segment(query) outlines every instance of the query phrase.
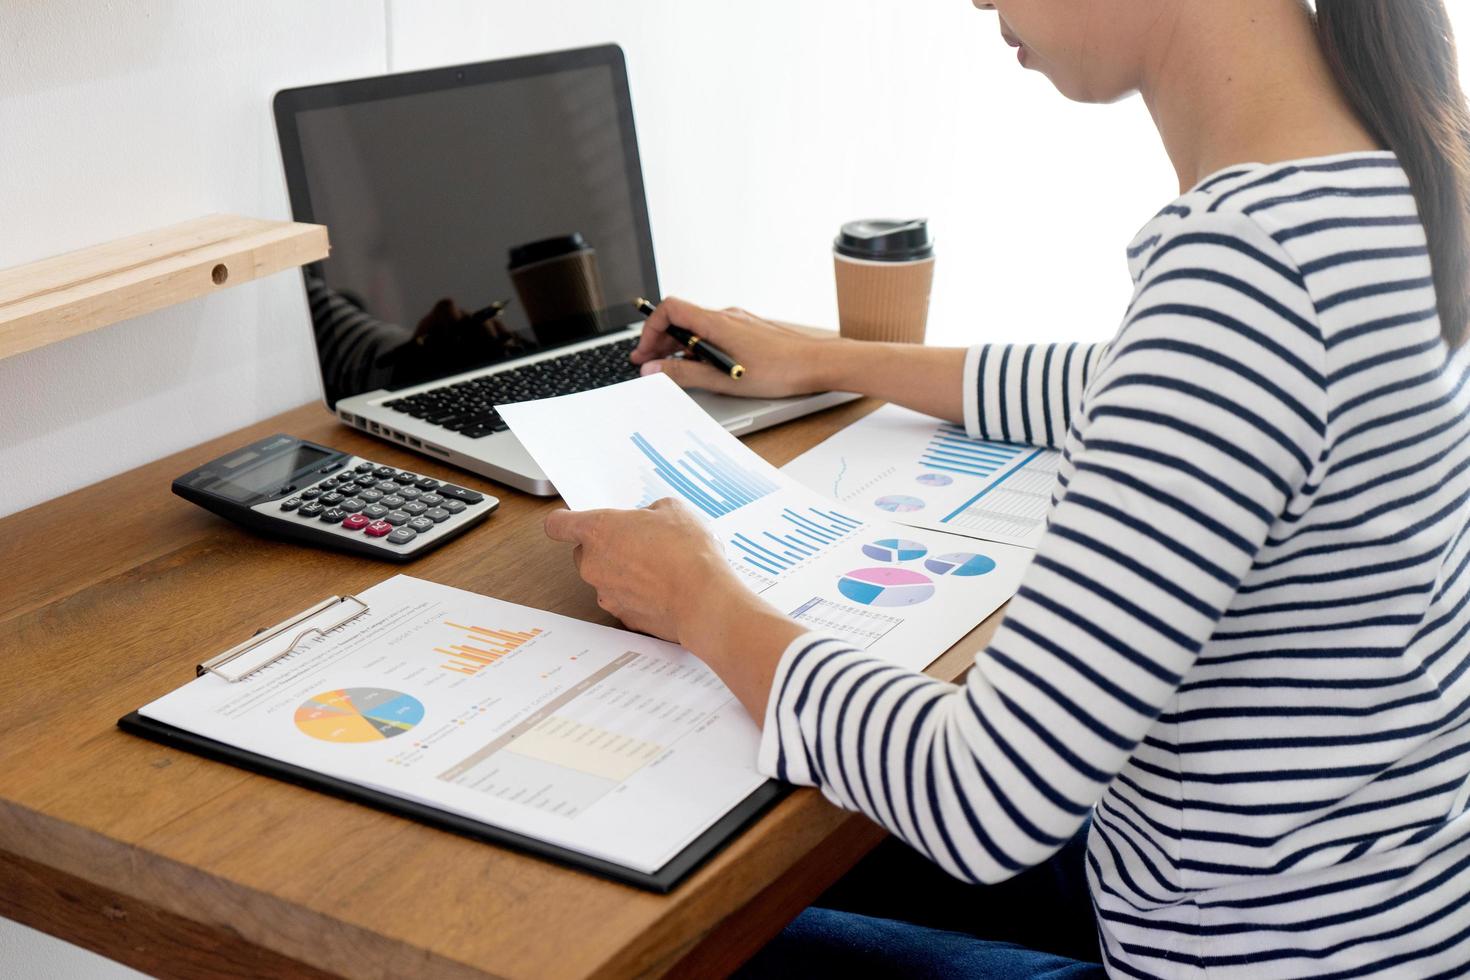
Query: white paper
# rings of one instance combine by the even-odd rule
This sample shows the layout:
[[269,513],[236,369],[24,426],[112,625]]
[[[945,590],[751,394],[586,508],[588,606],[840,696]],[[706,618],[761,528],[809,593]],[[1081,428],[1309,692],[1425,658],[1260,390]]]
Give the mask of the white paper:
[[1032,555],[1030,550],[874,521],[807,488],[769,464],[728,433],[666,376],[652,376],[573,395],[498,407],[503,417],[573,509],[642,507],[662,497],[681,497],[701,514],[725,549],[726,560],[762,598],[813,630],[838,637],[903,666],[921,670],[1012,596]]
[[839,432],[782,468],[789,477],[830,497],[870,519],[889,519],[908,526],[937,529],[984,540],[1035,548],[1045,528],[1045,519],[1055,485],[1060,453],[1054,450],[971,439],[960,426],[887,404]]
[[296,651],[237,684],[204,676],[141,709],[150,718],[259,754],[471,818],[644,872],[653,873],[764,782],[754,767],[760,732],[731,692],[696,658],[670,643],[399,575],[360,594],[370,611],[334,632],[304,641]]

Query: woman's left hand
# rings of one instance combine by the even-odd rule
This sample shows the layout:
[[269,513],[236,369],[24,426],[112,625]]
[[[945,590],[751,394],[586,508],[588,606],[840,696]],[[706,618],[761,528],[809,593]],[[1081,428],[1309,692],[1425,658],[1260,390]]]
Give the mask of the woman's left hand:
[[678,501],[665,498],[642,510],[553,511],[545,521],[546,532],[551,539],[576,544],[573,556],[580,576],[597,590],[599,605],[631,628],[687,646],[692,637],[687,618],[749,594],[724,561],[720,546],[692,511]]
[[757,723],[764,717],[775,670],[783,651],[804,630],[750,592],[726,563],[719,544],[692,511],[679,501],[665,498],[642,510],[553,511],[544,524],[551,539],[575,544],[574,557],[580,576],[597,590],[599,605],[631,628],[680,644],[706,662],[740,699]]

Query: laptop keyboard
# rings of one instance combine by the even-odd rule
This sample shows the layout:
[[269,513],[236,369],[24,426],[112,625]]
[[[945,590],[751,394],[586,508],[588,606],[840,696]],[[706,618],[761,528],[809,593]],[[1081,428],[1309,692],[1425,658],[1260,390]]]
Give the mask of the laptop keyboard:
[[387,407],[473,439],[481,438],[508,428],[493,406],[585,391],[636,378],[640,370],[629,362],[629,356],[639,339],[634,336],[621,341],[602,345],[490,375],[460,382],[383,403]]

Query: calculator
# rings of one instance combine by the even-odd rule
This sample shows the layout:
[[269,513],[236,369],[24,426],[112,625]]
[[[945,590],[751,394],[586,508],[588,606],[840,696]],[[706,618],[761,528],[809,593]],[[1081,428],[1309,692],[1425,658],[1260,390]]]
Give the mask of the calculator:
[[500,503],[497,498],[283,434],[276,434],[215,459],[173,481],[173,493],[229,519],[264,534],[396,562],[406,562],[485,521]]

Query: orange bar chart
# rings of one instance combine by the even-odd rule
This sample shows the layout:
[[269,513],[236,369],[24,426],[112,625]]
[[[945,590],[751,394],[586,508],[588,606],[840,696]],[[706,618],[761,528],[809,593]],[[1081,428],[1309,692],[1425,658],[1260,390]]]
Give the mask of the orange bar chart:
[[464,633],[464,642],[435,648],[436,652],[444,654],[452,659],[440,665],[442,669],[473,676],[486,667],[512,652],[542,632],[539,628],[526,631],[496,630],[478,626],[467,626],[445,621],[444,625]]

